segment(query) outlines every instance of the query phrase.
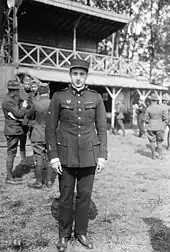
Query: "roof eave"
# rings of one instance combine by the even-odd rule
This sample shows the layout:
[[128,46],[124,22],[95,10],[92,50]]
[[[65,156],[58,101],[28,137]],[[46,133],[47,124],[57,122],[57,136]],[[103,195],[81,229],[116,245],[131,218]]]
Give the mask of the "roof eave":
[[118,14],[114,12],[108,11],[103,10],[85,5],[70,1],[60,0],[33,0],[36,2],[40,2],[44,4],[50,5],[72,11],[78,12],[81,14],[79,15],[84,14],[92,16],[103,19],[108,19],[106,20],[114,21],[126,24],[129,22],[129,17],[126,16],[122,14]]

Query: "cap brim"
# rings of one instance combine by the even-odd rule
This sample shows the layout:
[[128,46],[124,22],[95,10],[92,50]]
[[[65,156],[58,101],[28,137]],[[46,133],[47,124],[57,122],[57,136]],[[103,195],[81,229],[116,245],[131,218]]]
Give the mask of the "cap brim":
[[88,68],[78,65],[73,65],[75,66],[70,66],[70,70],[74,68],[79,68],[87,70],[86,71],[90,70]]

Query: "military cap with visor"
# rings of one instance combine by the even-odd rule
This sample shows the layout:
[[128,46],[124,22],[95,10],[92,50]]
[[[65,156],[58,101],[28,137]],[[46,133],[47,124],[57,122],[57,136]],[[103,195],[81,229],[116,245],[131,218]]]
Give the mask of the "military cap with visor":
[[79,59],[72,59],[70,62],[70,70],[72,70],[74,68],[80,68],[85,69],[88,73],[89,69],[89,62],[85,60]]

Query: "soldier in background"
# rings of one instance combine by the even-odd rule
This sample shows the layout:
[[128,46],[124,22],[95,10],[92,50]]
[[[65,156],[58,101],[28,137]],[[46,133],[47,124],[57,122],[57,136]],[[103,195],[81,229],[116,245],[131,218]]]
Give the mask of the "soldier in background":
[[145,133],[145,130],[143,118],[147,107],[145,103],[145,98],[142,96],[140,96],[138,107],[136,111],[137,117],[137,122],[139,130],[139,134],[138,137],[142,137]]
[[19,100],[20,83],[14,80],[11,80],[7,82],[8,93],[4,99],[2,104],[2,108],[5,118],[5,125],[4,132],[7,142],[7,151],[6,166],[7,170],[6,183],[13,184],[15,185],[19,182],[14,178],[13,173],[13,167],[14,161],[17,151],[18,142],[20,141],[20,153],[25,152],[25,145],[21,144],[24,142],[23,138],[25,137],[22,125],[22,120],[27,112],[27,102],[23,100],[22,107],[20,107],[18,102]]
[[164,133],[165,123],[167,123],[168,118],[166,110],[159,104],[158,105],[159,98],[157,94],[155,93],[152,94],[152,95],[147,98],[151,99],[151,104],[146,110],[143,120],[146,122],[147,126],[147,131],[148,139],[150,143],[150,146],[152,154],[152,159],[156,159],[155,143],[157,145],[158,155],[158,159],[162,159],[162,143],[164,139]]
[[123,136],[125,136],[125,132],[124,121],[124,117],[125,107],[123,103],[119,100],[118,103],[116,115],[116,129],[117,135],[120,128],[121,129],[123,133]]
[[[48,163],[47,158],[47,150],[45,136],[45,127],[48,109],[50,103],[49,94],[49,89],[48,84],[44,84],[42,83],[37,90],[39,94],[39,98],[38,100],[34,100],[32,106],[27,115],[28,120],[32,120],[33,118],[34,122],[31,135],[31,143],[33,150],[35,162],[36,163],[35,168],[35,173],[36,181],[33,183],[29,183],[29,187],[31,188],[40,189],[43,187],[43,179],[42,172],[45,165],[45,160],[47,164]],[[52,185],[51,180],[51,166],[49,165],[47,169],[46,180],[46,185],[49,189]]]
[[[19,102],[21,107],[23,100],[26,100],[28,104],[28,105],[27,109],[31,108],[33,101],[37,99],[38,92],[37,94],[38,86],[38,82],[31,79],[30,77],[26,76],[23,80],[23,86],[21,90],[20,91],[20,100]],[[27,116],[26,114],[22,122],[24,134],[25,137],[22,140],[22,145],[26,145],[27,138],[27,134],[28,135],[30,139],[30,135],[31,136],[33,120],[31,118],[29,119],[28,120]],[[20,152],[21,156],[21,163],[22,165],[26,165],[26,152],[22,152],[22,151]]]

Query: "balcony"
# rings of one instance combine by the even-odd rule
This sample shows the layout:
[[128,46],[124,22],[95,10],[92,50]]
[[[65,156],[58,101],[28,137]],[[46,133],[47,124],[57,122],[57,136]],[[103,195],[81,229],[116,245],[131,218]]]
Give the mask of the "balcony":
[[34,44],[22,43],[18,43],[18,58],[17,65],[20,67],[27,67],[36,69],[53,70],[68,69],[70,64],[69,61],[75,57],[86,60],[90,63],[90,73],[97,73],[101,74],[133,78],[137,79],[138,78],[149,78],[149,72],[148,65],[146,68],[145,62],[143,63],[136,60],[127,59],[120,57],[119,58],[106,55],[97,54],[78,51],[74,52],[74,51],[60,48],[56,48],[38,45]]

